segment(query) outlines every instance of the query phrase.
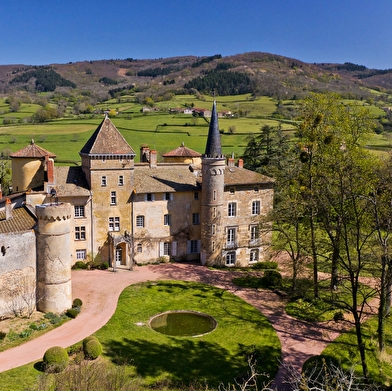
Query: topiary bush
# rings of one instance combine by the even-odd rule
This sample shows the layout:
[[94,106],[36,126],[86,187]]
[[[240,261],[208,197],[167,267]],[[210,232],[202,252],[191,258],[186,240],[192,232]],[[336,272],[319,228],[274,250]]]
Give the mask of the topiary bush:
[[45,353],[43,359],[43,367],[46,372],[54,373],[58,373],[64,370],[68,366],[69,358],[66,349],[59,346],[55,346],[48,349]]
[[84,350],[87,343],[92,340],[99,341],[97,337],[91,335],[91,336],[85,338],[82,343],[83,347],[83,351]]
[[263,262],[258,262],[252,266],[252,269],[257,270],[275,269],[279,268],[278,267],[278,263],[273,261],[267,261]]
[[85,358],[90,360],[94,360],[100,356],[102,352],[102,346],[98,339],[96,337],[95,339],[91,339],[85,343],[83,345],[84,354]]
[[82,307],[82,303],[83,304],[81,299],[77,298],[76,297],[73,301],[72,306],[72,308],[81,307]]
[[76,318],[80,311],[81,310],[77,307],[73,308],[71,308],[66,311],[66,315],[70,318]]
[[281,274],[278,272],[274,270],[266,270],[264,273],[263,277],[261,279],[263,286],[270,288],[274,287],[276,288],[281,286],[282,278]]

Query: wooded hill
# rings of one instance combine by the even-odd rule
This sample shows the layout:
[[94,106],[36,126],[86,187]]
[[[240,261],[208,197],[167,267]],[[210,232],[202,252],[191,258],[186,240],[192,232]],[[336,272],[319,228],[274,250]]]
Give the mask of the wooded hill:
[[19,65],[0,65],[0,93],[7,94],[19,90],[25,90],[33,92],[76,89],[87,94],[105,97],[131,89],[156,96],[163,95],[168,92],[176,94],[194,92],[211,94],[213,90],[219,95],[233,95],[251,91],[255,96],[265,95],[280,99],[300,98],[311,92],[335,91],[348,98],[363,99],[369,97],[374,91],[388,94],[392,92],[392,69],[384,70],[369,69],[364,66],[350,63],[340,64],[312,64],[274,54],[258,52],[251,52],[225,57],[218,55],[202,57],[190,56],[142,60],[130,58],[80,62],[39,66]]

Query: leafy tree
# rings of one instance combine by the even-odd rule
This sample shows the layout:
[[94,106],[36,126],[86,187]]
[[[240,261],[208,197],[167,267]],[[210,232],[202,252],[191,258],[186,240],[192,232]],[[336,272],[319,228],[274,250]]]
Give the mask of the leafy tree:
[[266,125],[261,128],[261,133],[248,135],[247,144],[243,156],[246,168],[260,172],[267,175],[276,176],[282,168],[282,165],[287,163],[289,159],[282,159],[283,155],[286,158],[290,146],[288,137],[282,131],[281,127],[276,128]]

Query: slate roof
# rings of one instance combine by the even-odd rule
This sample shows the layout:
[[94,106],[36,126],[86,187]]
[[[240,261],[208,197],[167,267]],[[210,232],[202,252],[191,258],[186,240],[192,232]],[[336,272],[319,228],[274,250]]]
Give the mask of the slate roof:
[[10,154],[10,157],[15,158],[39,158],[44,159],[46,155],[50,158],[54,158],[57,156],[56,155],[42,148],[35,144],[34,140],[31,140],[31,143],[27,146],[19,150],[14,153]]
[[81,167],[77,167],[55,166],[55,173],[56,183],[55,188],[59,197],[66,196],[89,196],[90,194],[89,188],[87,183],[83,172]]
[[108,117],[105,117],[101,123],[81,150],[80,155],[130,155],[135,156],[135,152]]
[[184,143],[182,143],[180,147],[177,148],[162,155],[164,157],[201,157],[202,155],[200,153],[193,150],[189,148],[185,147]]
[[222,158],[222,153],[220,137],[217,112],[216,105],[216,101],[214,101],[212,111],[209,128],[205,153],[204,157],[211,158]]
[[188,165],[175,165],[171,164],[166,166],[159,166],[156,168],[149,168],[148,166],[142,167],[135,167],[134,176],[134,188],[137,193],[148,193],[171,192],[197,191],[198,187],[196,175],[190,171]]
[[[193,191],[200,190],[200,184],[202,188],[202,176],[196,171],[192,172],[186,164],[179,165],[168,164],[167,166],[159,165],[155,168],[149,168],[149,166],[136,166],[134,173],[134,188],[137,193],[181,192],[184,191]],[[225,186],[239,185],[250,186],[270,184],[274,184],[274,179],[253,171],[235,166],[233,167],[226,167],[224,177]]]
[[0,233],[11,233],[24,232],[30,230],[34,228],[36,224],[36,219],[32,213],[25,207],[19,207],[21,208],[16,208],[12,210],[12,219],[6,220],[5,210],[0,211]]
[[274,183],[274,179],[264,175],[241,167],[234,166],[232,167],[226,167],[224,177],[224,182],[225,186],[236,185],[250,185],[261,184]]

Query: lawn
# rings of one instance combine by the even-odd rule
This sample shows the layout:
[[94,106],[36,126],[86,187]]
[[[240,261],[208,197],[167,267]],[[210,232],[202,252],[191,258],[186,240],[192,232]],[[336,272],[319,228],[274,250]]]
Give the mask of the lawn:
[[[142,377],[146,388],[156,383],[167,382],[175,385],[184,384],[188,385],[194,381],[208,384],[210,389],[218,386],[222,381],[224,384],[233,383],[235,377],[242,376],[248,372],[247,355],[254,353],[258,371],[270,375],[269,380],[273,379],[278,367],[281,353],[280,342],[274,330],[266,317],[253,307],[234,295],[224,290],[203,284],[177,281],[161,281],[132,285],[125,289],[120,296],[115,314],[96,334],[104,348],[103,356],[114,364],[129,363],[136,375]],[[217,322],[217,328],[209,334],[197,337],[174,337],[158,333],[148,326],[149,319],[154,315],[169,310],[190,310],[202,312],[214,317]],[[36,368],[40,366],[33,363],[1,374],[1,385],[10,391],[21,389],[21,378],[25,388],[33,386],[40,373]],[[267,377],[259,380],[268,381]]]
[[[392,319],[389,317],[385,326],[385,333],[386,349],[384,353],[380,354],[378,350],[377,337],[377,320],[376,317],[364,323],[362,328],[364,340],[366,341],[366,358],[370,377],[373,382],[390,386],[392,382],[392,368],[391,364],[392,344]],[[343,334],[326,347],[322,353],[323,356],[332,357],[336,359],[345,370],[354,368],[358,375],[361,376],[362,372],[361,362],[357,345],[355,329],[354,328]]]

